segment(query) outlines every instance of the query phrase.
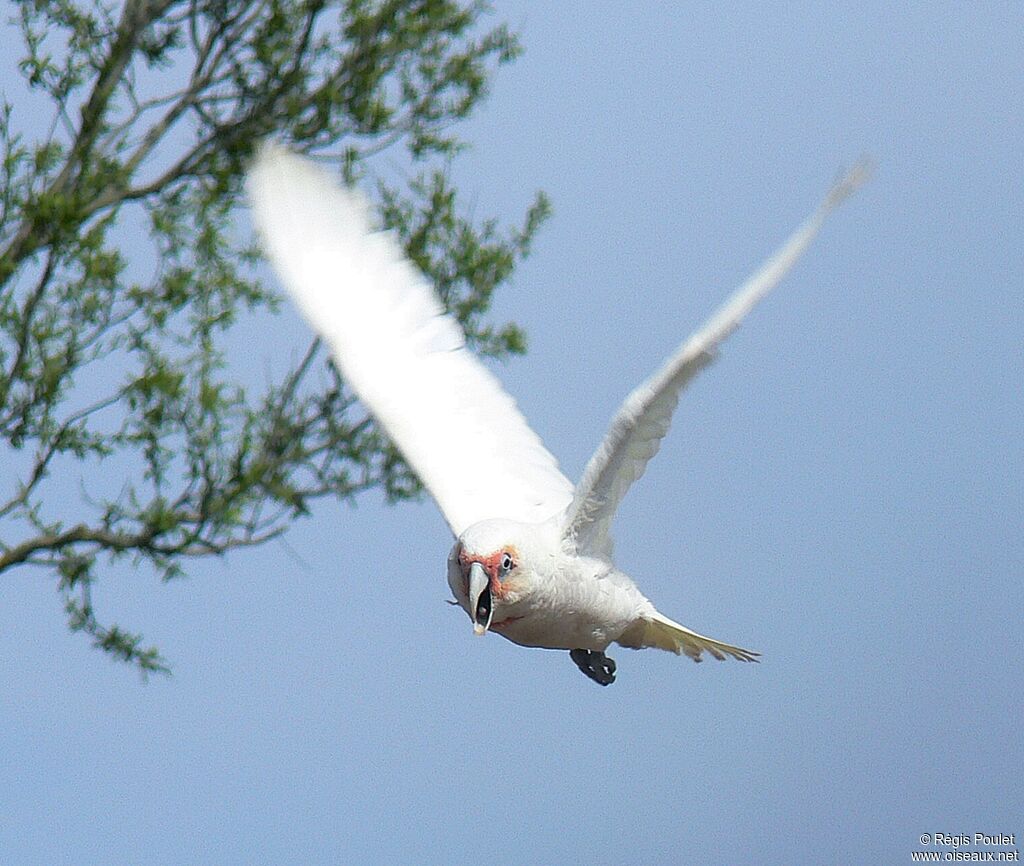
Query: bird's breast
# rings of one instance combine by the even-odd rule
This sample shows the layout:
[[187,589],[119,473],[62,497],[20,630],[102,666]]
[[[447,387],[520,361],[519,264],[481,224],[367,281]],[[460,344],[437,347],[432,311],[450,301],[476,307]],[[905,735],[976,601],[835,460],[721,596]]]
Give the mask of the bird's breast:
[[637,599],[624,587],[599,578],[586,581],[555,582],[532,592],[513,605],[501,605],[496,611],[490,629],[513,642],[524,646],[557,649],[584,649],[602,651],[635,620],[638,608]]

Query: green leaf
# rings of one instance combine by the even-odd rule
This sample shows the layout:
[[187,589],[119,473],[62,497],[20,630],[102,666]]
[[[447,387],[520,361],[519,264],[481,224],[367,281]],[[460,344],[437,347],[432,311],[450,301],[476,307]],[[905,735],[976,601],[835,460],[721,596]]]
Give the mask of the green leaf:
[[[117,4],[64,0],[18,0],[12,24],[21,34],[20,87],[32,93],[33,117],[16,115],[11,81],[0,114],[0,434],[10,472],[0,483],[0,571],[32,565],[48,569],[63,600],[69,629],[88,635],[98,649],[146,673],[168,670],[157,649],[123,626],[102,624],[89,592],[115,562],[130,560],[136,580],[180,578],[196,557],[215,556],[276,537],[324,496],[347,500],[374,489],[396,502],[420,496],[421,485],[401,456],[355,399],[317,342],[279,378],[252,376],[263,347],[248,345],[239,325],[274,314],[281,305],[244,212],[243,172],[259,142],[269,135],[333,165],[344,179],[409,175],[411,181],[377,184],[381,217],[396,233],[480,353],[503,357],[526,350],[520,327],[488,318],[495,291],[507,285],[549,209],[540,195],[518,228],[470,219],[447,170],[463,147],[458,124],[480,104],[496,69],[519,54],[519,43],[504,25],[491,22],[484,4],[470,0],[314,0],[252,4],[177,1]],[[78,497],[53,481],[83,478]]]

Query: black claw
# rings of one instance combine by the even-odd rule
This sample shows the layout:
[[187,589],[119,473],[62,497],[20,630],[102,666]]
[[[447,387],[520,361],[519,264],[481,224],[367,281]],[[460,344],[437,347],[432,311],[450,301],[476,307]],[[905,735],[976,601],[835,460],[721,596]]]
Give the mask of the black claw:
[[587,676],[602,686],[606,686],[615,681],[616,664],[614,660],[606,656],[603,652],[575,649],[570,651],[570,657],[580,670]]

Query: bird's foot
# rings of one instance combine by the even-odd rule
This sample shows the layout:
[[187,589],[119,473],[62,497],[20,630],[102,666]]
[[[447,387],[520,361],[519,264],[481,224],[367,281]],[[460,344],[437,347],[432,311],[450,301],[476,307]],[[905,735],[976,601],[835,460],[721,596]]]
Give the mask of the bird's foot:
[[574,649],[570,651],[570,658],[584,674],[602,686],[606,686],[614,682],[615,678],[616,665],[615,661],[599,651],[590,651],[582,649]]

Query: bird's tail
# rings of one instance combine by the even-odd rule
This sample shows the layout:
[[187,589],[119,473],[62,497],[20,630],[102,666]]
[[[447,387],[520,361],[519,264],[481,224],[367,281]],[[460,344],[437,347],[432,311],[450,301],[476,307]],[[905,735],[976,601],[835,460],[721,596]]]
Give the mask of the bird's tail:
[[702,661],[702,652],[706,651],[719,660],[724,660],[727,655],[744,662],[758,661],[759,653],[724,643],[696,633],[655,611],[641,618],[621,635],[617,642],[623,646],[635,649],[653,647],[680,654],[685,654],[697,662]]

